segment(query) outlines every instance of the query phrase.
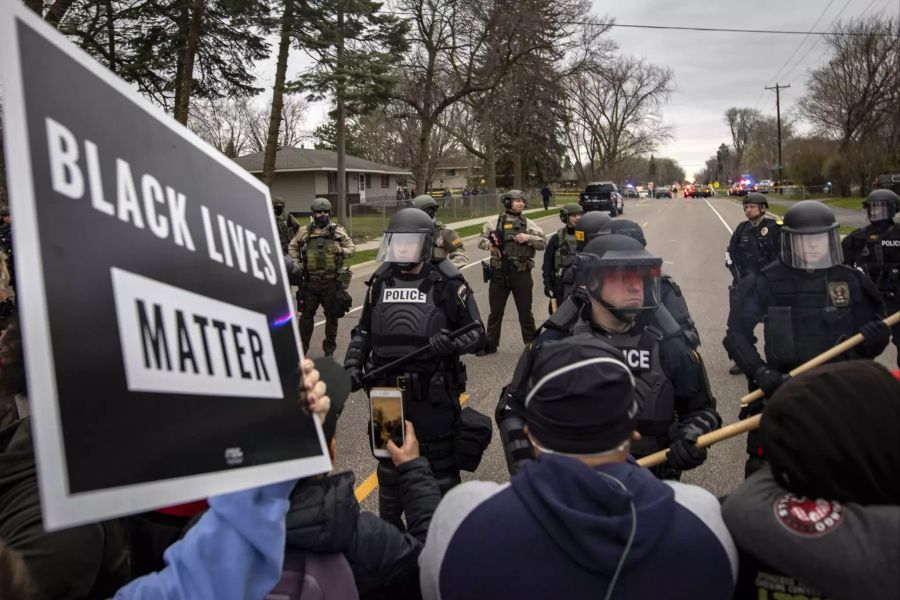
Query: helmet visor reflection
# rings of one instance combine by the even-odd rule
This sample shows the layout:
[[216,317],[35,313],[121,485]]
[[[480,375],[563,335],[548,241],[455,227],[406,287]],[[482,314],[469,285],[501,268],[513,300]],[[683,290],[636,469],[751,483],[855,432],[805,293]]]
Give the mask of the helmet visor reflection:
[[870,222],[874,222],[882,220],[891,220],[893,217],[893,212],[886,202],[870,202],[867,207],[867,215]]
[[376,260],[380,262],[386,262],[404,264],[412,264],[421,262],[430,258],[430,242],[430,236],[423,232],[413,232],[393,233],[389,232],[384,235]]
[[826,269],[842,263],[843,259],[838,228],[835,228],[825,232],[813,233],[785,232],[782,248],[782,257],[785,263],[794,268],[807,270]]
[[607,265],[596,268],[590,273],[587,283],[588,291],[594,298],[615,308],[636,310],[656,308],[659,304],[661,272],[659,266],[617,266]]

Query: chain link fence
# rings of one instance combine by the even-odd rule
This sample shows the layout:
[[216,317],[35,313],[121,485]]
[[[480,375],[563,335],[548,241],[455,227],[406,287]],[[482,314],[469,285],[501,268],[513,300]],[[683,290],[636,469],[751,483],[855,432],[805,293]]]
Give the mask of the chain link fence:
[[[350,204],[347,222],[345,226],[350,236],[358,241],[375,238],[381,235],[393,215],[399,210],[412,206],[412,199],[389,198],[373,202]],[[499,198],[503,192],[493,194],[463,195],[458,191],[452,193],[449,198],[441,197],[434,198],[440,207],[436,218],[446,224],[497,215],[502,208]],[[531,190],[527,194],[529,208],[540,207],[542,201],[539,191]]]

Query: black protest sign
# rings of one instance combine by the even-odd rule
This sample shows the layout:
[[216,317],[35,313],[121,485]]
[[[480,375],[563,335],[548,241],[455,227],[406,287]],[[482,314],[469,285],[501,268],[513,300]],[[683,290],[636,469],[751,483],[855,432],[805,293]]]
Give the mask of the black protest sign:
[[185,130],[32,15],[17,6],[0,19],[4,92],[4,121],[24,339],[45,523],[52,528],[326,471],[331,466],[315,419],[300,412],[295,403],[299,344],[268,193],[259,182]]

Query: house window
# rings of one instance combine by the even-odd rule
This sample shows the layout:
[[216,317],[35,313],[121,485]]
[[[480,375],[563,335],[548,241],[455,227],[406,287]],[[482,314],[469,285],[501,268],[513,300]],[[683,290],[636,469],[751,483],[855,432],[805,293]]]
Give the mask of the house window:
[[452,177],[456,176],[456,169],[448,169],[447,172],[447,176]]
[[327,172],[327,188],[329,194],[333,194],[337,193],[337,172]]
[[390,188],[390,175],[385,174],[381,174],[381,188],[384,189]]
[[366,172],[365,177],[365,188],[370,190],[372,186],[371,181],[371,174]]

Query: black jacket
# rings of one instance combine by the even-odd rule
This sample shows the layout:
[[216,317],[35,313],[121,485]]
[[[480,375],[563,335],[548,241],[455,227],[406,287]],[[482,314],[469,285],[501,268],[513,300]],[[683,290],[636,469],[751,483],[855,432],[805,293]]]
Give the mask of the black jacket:
[[398,466],[403,494],[403,503],[408,529],[405,533],[371,513],[361,512],[354,494],[354,475],[349,472],[300,482],[291,496],[291,507],[286,518],[288,546],[322,554],[343,553],[351,566],[360,595],[398,599],[418,595],[418,557],[424,544],[431,518],[441,499],[439,489],[426,459],[421,457]]
[[31,576],[32,600],[59,599],[111,598],[115,591],[130,581],[131,572],[130,557],[125,530],[120,521],[114,520],[69,528],[47,533],[43,530],[34,455],[29,418],[19,420],[0,432],[0,537],[7,546],[19,552],[22,556]]

